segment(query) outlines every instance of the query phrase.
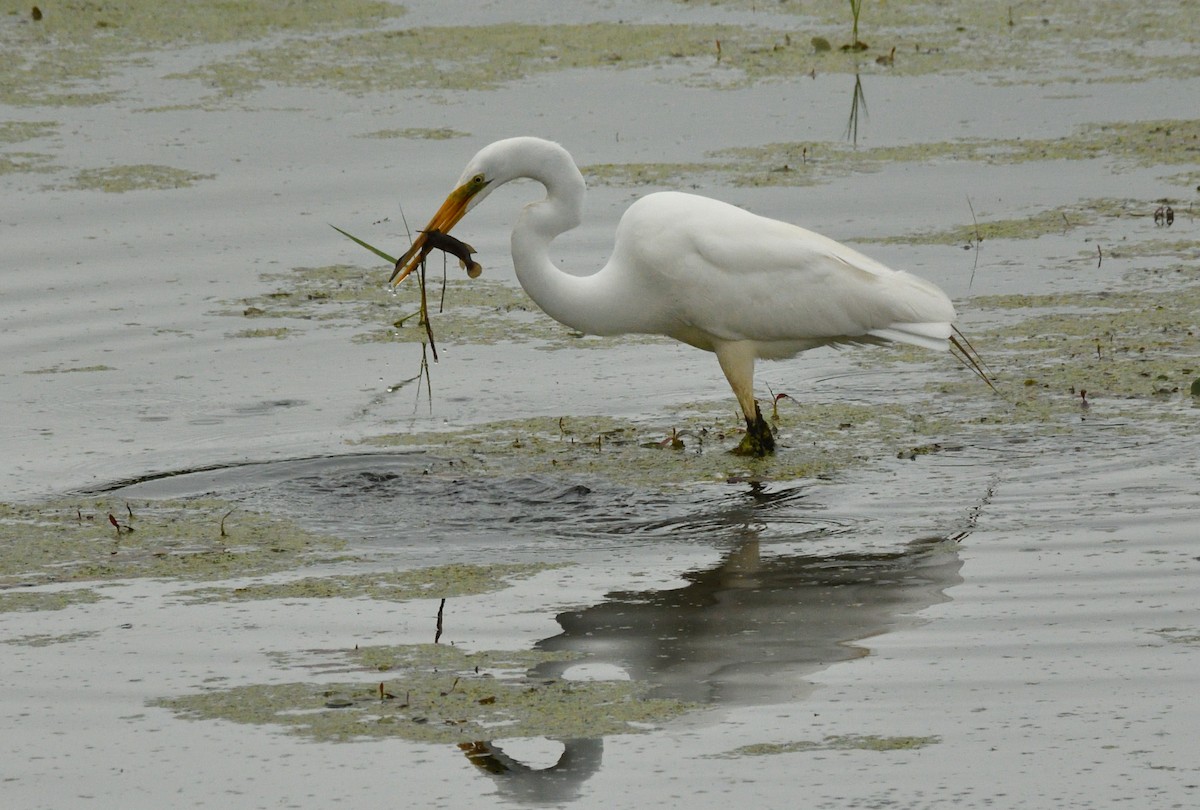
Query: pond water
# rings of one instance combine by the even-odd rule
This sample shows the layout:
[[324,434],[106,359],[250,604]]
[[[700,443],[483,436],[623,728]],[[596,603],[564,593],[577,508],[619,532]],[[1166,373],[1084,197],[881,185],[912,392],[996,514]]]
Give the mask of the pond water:
[[[865,3],[859,33],[871,48],[848,55],[849,11],[803,3],[379,3],[345,0],[302,15],[288,4],[194,4],[175,22],[140,2],[63,9],[0,3],[0,38],[16,57],[0,74],[1,347],[0,624],[5,805],[28,808],[206,806],[724,806],[901,807],[1193,807],[1200,777],[1193,755],[1200,648],[1197,385],[1200,379],[1199,70],[1186,4],[1082,3]],[[662,340],[577,337],[542,316],[517,287],[507,253],[508,227],[533,186],[505,187],[457,228],[485,266],[479,283],[450,268],[444,310],[433,317],[439,361],[426,369],[413,288],[384,292],[388,268],[328,227],[332,223],[395,253],[434,210],[477,148],[514,133],[553,137],[574,153],[590,183],[587,222],[553,246],[563,266],[584,273],[604,263],[621,210],[656,188],[690,189],[822,232],[942,285],[998,381],[995,395],[945,357],[909,350],[823,351],[759,367],[759,399],[778,393],[779,454],[763,462],[737,459],[734,402],[712,356]]]

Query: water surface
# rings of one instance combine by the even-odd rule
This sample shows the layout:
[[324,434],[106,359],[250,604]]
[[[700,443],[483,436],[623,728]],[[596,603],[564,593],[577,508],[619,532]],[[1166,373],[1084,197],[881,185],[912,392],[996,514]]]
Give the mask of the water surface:
[[[1197,568],[1196,308],[1197,55],[1175,4],[1155,10],[1116,0],[1039,10],[979,3],[863,5],[864,55],[816,54],[811,37],[845,40],[849,20],[789,4],[493,4],[339,4],[331,18],[290,17],[271,6],[272,28],[196,21],[183,41],[138,2],[68,31],[47,7],[41,29],[22,5],[3,17],[0,35],[29,59],[0,102],[3,262],[0,267],[3,543],[5,797],[20,807],[389,805],[634,807],[654,804],[858,807],[1190,806],[1196,802]],[[379,294],[388,271],[327,227],[329,222],[396,249],[436,206],[477,147],[525,132],[558,139],[576,155],[591,183],[586,225],[554,246],[565,267],[584,273],[604,263],[618,215],[634,197],[660,187],[692,189],[820,231],[943,285],[999,379],[997,398],[944,358],[911,352],[820,353],[760,368],[760,396],[781,391],[779,457],[749,464],[723,452],[736,441],[732,399],[712,357],[659,340],[576,338],[529,309],[507,262],[507,227],[533,187],[504,188],[460,226],[496,287],[451,284],[429,391],[416,385],[422,343],[394,321],[413,310],[413,291]],[[490,678],[496,700],[432,723],[439,709]],[[521,689],[566,695],[558,710],[520,702]],[[867,105],[849,134],[856,75]],[[477,38],[441,26],[481,25]]]

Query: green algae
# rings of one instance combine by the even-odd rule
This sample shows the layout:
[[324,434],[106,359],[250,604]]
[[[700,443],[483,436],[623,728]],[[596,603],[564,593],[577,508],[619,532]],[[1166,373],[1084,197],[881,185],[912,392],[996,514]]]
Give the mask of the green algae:
[[[1071,3],[1077,13],[1056,11],[1054,25],[1019,15],[1010,23],[990,2],[957,2],[948,19],[945,3],[888,4],[889,12],[870,16],[878,47],[869,54],[814,48],[815,34],[831,34],[837,18],[832,9],[817,10],[824,18],[755,15],[756,24],[641,24],[601,22],[569,25],[499,24],[368,31],[314,41],[293,40],[261,47],[174,77],[199,80],[230,97],[270,84],[333,87],[353,95],[409,89],[451,91],[492,89],[545,72],[595,68],[623,69],[670,65],[668,80],[709,87],[724,87],[833,72],[851,74],[875,71],[898,75],[974,73],[1001,83],[1060,80],[1064,75],[1075,81],[1129,81],[1154,76],[1196,76],[1193,42],[1176,26],[1187,16],[1179,9],[1154,14],[1124,2],[1109,2],[1099,14],[1081,0]],[[1137,15],[1138,34],[1132,37],[1126,21],[1130,14]],[[1160,47],[1145,47],[1147,35]]]
[[1160,425],[1169,430],[1174,424],[1194,422],[1191,388],[1200,373],[1200,320],[1200,286],[1194,265],[1176,264],[1149,271],[1137,260],[1141,255],[1173,255],[1191,240],[1148,239],[1127,244],[1124,249],[1134,259],[1121,287],[1104,291],[980,296],[971,301],[971,310],[987,324],[972,329],[971,339],[994,373],[1003,404],[981,411],[978,400],[969,399],[973,387],[963,381],[939,380],[925,386],[943,404],[956,403],[964,418],[977,420],[980,434],[1015,427],[1052,435],[1100,419],[1114,432],[1136,435]]
[[508,23],[485,26],[388,27],[388,21],[405,13],[401,5],[361,0],[299,5],[282,0],[259,3],[208,1],[171,6],[139,0],[102,4],[81,1],[57,3],[37,22],[28,19],[28,4],[0,0],[0,11],[22,20],[0,28],[0,42],[7,52],[21,55],[0,66],[0,101],[12,104],[98,104],[122,93],[105,85],[119,67],[136,63],[155,50],[204,43],[267,42],[172,78],[198,79],[227,98],[268,84],[332,87],[354,94],[412,89],[487,90],[545,72],[575,69],[668,66],[664,79],[717,88],[827,73],[885,72],[892,75],[973,74],[997,83],[1068,81],[1136,81],[1154,77],[1192,77],[1198,69],[1187,4],[1148,7],[1123,0],[1067,0],[1050,13],[1018,7],[1001,8],[984,0],[873,4],[862,21],[872,47],[863,53],[813,47],[813,42],[845,39],[848,22],[842,6],[780,3],[771,14],[753,13],[752,24],[638,24],[605,22],[550,26]]
[[291,522],[235,508],[232,504],[216,500],[167,501],[136,504],[79,498],[32,504],[0,504],[0,588],[61,582],[98,581],[145,577],[201,581],[262,574],[291,569],[326,559],[345,545],[340,540],[304,530]]
[[67,590],[41,591],[20,590],[13,588],[9,590],[0,590],[0,613],[17,612],[35,612],[61,610],[74,605],[95,603],[105,598],[91,589],[74,588]]
[[275,599],[293,599],[362,598],[398,602],[416,599],[445,598],[478,595],[500,589],[513,579],[528,577],[553,567],[549,565],[516,564],[474,565],[452,564],[411,570],[312,577],[283,582],[258,583],[234,588],[218,587],[188,590],[180,596],[190,603],[221,601],[245,601]]
[[16,143],[46,137],[57,132],[59,128],[58,122],[46,121],[13,121],[0,121],[0,143]]
[[[770,58],[787,62],[791,71],[850,72],[866,69],[883,69],[898,74],[977,72],[997,82],[1042,82],[1137,81],[1152,77],[1196,76],[1199,68],[1195,60],[1194,20],[1188,4],[1142,4],[1121,0],[1065,0],[1061,2],[996,4],[987,0],[919,0],[867,3],[859,20],[859,36],[870,44],[866,51],[823,50],[811,42],[814,35],[838,46],[851,40],[851,16],[846,3],[804,3],[788,0],[766,6],[758,0],[710,0],[709,4],[757,12],[757,19],[769,7],[774,29],[791,29],[791,36],[770,51]],[[695,0],[676,0],[693,6]]]
[[110,193],[120,193],[143,190],[161,190],[185,188],[207,179],[212,179],[216,175],[198,173],[167,166],[148,164],[139,164],[98,169],[81,169],[65,187],[69,189],[99,191]]
[[274,328],[246,329],[232,333],[229,337],[238,338],[266,338],[283,339],[293,334],[293,330],[285,327],[278,327]]
[[1015,155],[1010,161],[1076,160],[1102,158],[1115,158],[1128,165],[1147,166],[1193,164],[1200,158],[1200,120],[1188,119],[1161,119],[1137,121],[1089,124],[1078,127],[1074,135],[1064,139],[1034,139],[1001,142]]
[[[333,324],[351,323],[371,327],[370,331],[359,335],[356,340],[370,342],[420,342],[428,339],[426,331],[416,316],[420,307],[419,287],[415,282],[396,289],[387,284],[384,271],[351,265],[333,265],[321,267],[300,267],[286,273],[269,273],[262,276],[264,282],[277,285],[275,289],[263,295],[243,299],[220,314],[257,318],[285,318]],[[504,315],[517,310],[530,311],[534,306],[520,291],[494,281],[483,279],[468,282],[448,277],[442,306],[441,279],[431,277],[428,283],[431,319],[437,339],[453,342],[479,342],[495,338],[508,322]],[[430,262],[431,275],[436,262]]]
[[39,634],[32,634],[2,640],[6,643],[14,645],[38,648],[57,644],[70,643],[99,635],[99,631],[76,631],[76,632],[57,635]]
[[[672,68],[664,79],[709,88],[741,86],[754,82],[832,72],[855,73],[864,69],[860,59],[838,54],[816,54],[785,26],[596,22],[584,24],[542,25],[506,23],[483,26],[450,26],[361,32],[314,42],[294,40],[254,49],[171,78],[198,80],[229,98],[268,85],[331,87],[353,95],[411,89],[441,91],[490,90],[543,73],[580,69],[632,69],[658,66]],[[936,72],[946,68],[945,52],[926,51],[905,62],[904,72]]]
[[798,741],[786,743],[762,743],[743,746],[718,756],[728,758],[750,756],[772,756],[782,754],[818,751],[862,751],[887,752],[916,750],[940,743],[942,738],[935,736],[885,736],[849,734],[845,735],[831,735],[816,741]]
[[276,288],[261,295],[226,303],[227,309],[220,310],[219,314],[252,318],[289,318],[319,321],[335,319],[351,319],[361,321],[375,321],[384,316],[383,310],[396,306],[396,297],[388,292],[382,270],[362,268],[356,265],[332,265],[320,267],[298,267],[288,272],[273,272],[261,274],[260,280]]
[[67,0],[44,5],[42,19],[35,21],[29,16],[30,4],[19,0],[0,0],[0,19],[7,17],[10,23],[0,26],[0,47],[11,56],[0,65],[0,103],[15,105],[88,105],[109,102],[120,94],[103,85],[119,68],[136,63],[146,52],[194,45],[258,40],[272,34],[299,35],[373,26],[405,13],[403,7],[380,0],[332,0],[320,3],[295,3],[288,0],[263,0],[259,2],[204,0],[167,4],[145,0],[98,3],[87,0]]
[[371,31],[313,41],[292,41],[255,49],[174,77],[199,80],[228,96],[242,94],[268,83],[305,86],[332,87],[353,95],[408,89],[439,90],[487,90],[543,72],[604,66],[630,68],[716,53],[714,43],[723,29],[715,26],[645,25],[610,23],[548,26],[510,23],[483,27],[455,26]]
[[[41,152],[25,151],[0,151],[0,175],[22,173],[42,173],[58,170],[58,166],[54,164],[52,156]],[[57,132],[58,126],[55,122],[39,121],[0,121],[0,145],[21,143],[25,141],[47,137]]]
[[[14,33],[26,35],[30,42],[47,41],[65,46],[76,46],[114,39],[124,40],[127,48],[171,47],[191,43],[216,43],[257,39],[271,33],[303,33],[371,25],[381,20],[405,14],[403,7],[378,0],[330,0],[317,4],[297,4],[288,0],[256,0],[252,2],[231,2],[227,0],[193,0],[187,3],[167,4],[138,0],[98,3],[87,0],[62,0],[46,6],[43,18],[35,24],[12,27]],[[0,15],[28,11],[29,3],[16,0],[0,0]]]
[[27,374],[47,374],[70,373],[87,373],[112,371],[116,370],[115,368],[104,364],[96,364],[98,365],[70,367],[55,366],[24,371]]
[[1186,188],[1189,192],[1193,190],[1200,191],[1200,171],[1193,171],[1189,172],[1181,172],[1177,174],[1166,176],[1160,179],[1169,184]]
[[54,163],[52,156],[43,153],[23,151],[0,153],[0,175],[27,173],[45,173],[57,171],[60,167]]
[[729,402],[692,405],[650,421],[631,422],[610,417],[535,418],[495,422],[434,433],[399,433],[376,435],[355,443],[362,446],[423,448],[440,457],[462,459],[481,474],[524,475],[552,474],[597,477],[657,489],[701,481],[753,480],[788,480],[828,475],[882,454],[894,455],[905,448],[941,440],[954,445],[955,422],[934,407],[918,413],[897,403],[788,403],[768,417],[778,432],[779,453],[769,459],[742,458],[727,452],[740,438],[745,428],[732,397]]
[[390,129],[378,130],[356,136],[361,138],[384,139],[444,140],[468,137],[469,133],[464,132],[450,128],[411,128]]
[[1147,121],[1080,125],[1067,137],[1048,139],[974,139],[868,148],[840,142],[783,142],[718,150],[708,154],[709,161],[699,163],[650,165],[634,164],[624,167],[589,167],[593,181],[612,185],[654,183],[695,175],[707,176],[735,186],[805,186],[836,176],[880,170],[903,163],[929,163],[943,161],[960,161],[990,165],[1009,165],[1060,160],[1107,160],[1114,169],[1191,164],[1200,161],[1200,121],[1185,119],[1167,119]]
[[1173,414],[1171,409],[1154,408],[1154,403],[1186,393],[1200,366],[1196,359],[1200,354],[1200,285],[1190,284],[1167,291],[1130,290],[1113,292],[1029,296],[1023,295],[979,297],[973,304],[981,310],[1020,310],[1021,319],[985,331],[983,341],[1008,358],[1019,358],[1020,401],[1028,402],[1048,395],[1058,399],[1068,397],[1070,408],[1081,409],[1085,398],[1091,407],[1102,400],[1107,413],[1122,412],[1145,420],[1156,413]]
[[[1130,274],[1129,280],[1143,282],[1154,276],[1171,275],[1174,282],[1181,278],[1195,280],[1200,277],[1200,268],[1194,261],[1200,254],[1200,239],[1190,238],[1181,232],[1171,237],[1165,235],[1169,232],[1165,230],[1158,232],[1164,235],[1157,237],[1145,237],[1132,244],[1127,243],[1110,249],[1111,255],[1127,258],[1145,259],[1150,258],[1182,260],[1167,266],[1148,268],[1139,268]],[[1147,211],[1149,206],[1142,205],[1138,213],[1149,219],[1154,215]]]
[[290,734],[325,743],[390,738],[436,743],[467,744],[499,738],[542,737],[565,739],[640,732],[682,714],[689,706],[678,701],[645,698],[646,687],[629,681],[573,681],[539,678],[526,674],[532,666],[565,657],[557,653],[492,651],[466,652],[450,645],[426,645],[357,649],[345,657],[373,673],[386,673],[386,678],[334,683],[286,683],[249,685],[154,700],[149,705],[168,709],[187,720],[215,720],[280,727]]
[[1200,632],[1195,628],[1167,627],[1152,631],[1154,635],[1158,636],[1167,643],[1192,647],[1200,647]]
[[[971,245],[998,239],[1018,240],[1033,239],[1052,234],[1065,234],[1077,229],[1086,228],[1110,219],[1151,216],[1144,202],[1132,200],[1094,199],[1040,210],[1023,217],[990,220],[985,218],[948,228],[880,237],[867,237],[856,240],[865,243],[894,244]],[[1089,252],[1088,259],[1094,259],[1097,254]]]
[[738,167],[731,163],[716,163],[688,162],[684,163],[648,163],[592,164],[580,168],[589,185],[621,186],[683,186],[685,178],[693,184],[706,177],[715,179],[738,171]]
[[[354,337],[355,342],[423,343],[429,339],[425,327],[419,322],[420,289],[416,281],[393,288],[387,284],[385,270],[348,265],[334,265],[319,267],[299,267],[285,273],[266,273],[260,278],[275,289],[263,294],[226,303],[218,314],[251,319],[276,318],[304,321],[331,327],[348,325],[367,328]],[[447,278],[443,292],[440,262],[430,261],[427,285],[430,318],[436,341],[444,344],[493,344],[499,342],[537,342],[546,347],[591,347],[611,344],[613,339],[591,338],[584,340],[542,313],[519,288],[488,279]],[[251,328],[243,331],[249,336],[286,337],[297,333],[295,328]]]

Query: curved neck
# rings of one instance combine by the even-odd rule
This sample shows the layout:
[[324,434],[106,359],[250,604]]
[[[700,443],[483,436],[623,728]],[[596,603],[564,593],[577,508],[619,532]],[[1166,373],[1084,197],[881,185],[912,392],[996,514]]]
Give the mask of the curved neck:
[[574,329],[588,334],[609,335],[638,331],[639,299],[615,279],[611,264],[590,276],[575,276],[561,270],[549,258],[549,244],[557,236],[578,226],[582,220],[585,184],[582,176],[569,154],[559,146],[541,142],[519,174],[542,183],[547,192],[546,199],[525,206],[514,227],[511,239],[512,256],[518,281],[533,301],[552,318]]

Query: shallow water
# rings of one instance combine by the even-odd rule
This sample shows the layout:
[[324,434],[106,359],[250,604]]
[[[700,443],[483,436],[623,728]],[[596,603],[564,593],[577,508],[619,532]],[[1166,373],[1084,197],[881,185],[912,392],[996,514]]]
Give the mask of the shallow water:
[[[1196,301],[1198,150],[1190,117],[1200,101],[1195,42],[1147,23],[1134,3],[1097,3],[1086,42],[1071,21],[1020,8],[1012,26],[965,2],[955,30],[924,22],[925,3],[864,10],[861,80],[868,106],[855,145],[846,142],[854,64],[806,53],[811,35],[845,38],[842,21],[732,4],[492,4],[458,18],[486,25],[532,20],[729,26],[723,53],[614,60],[609,40],[568,70],[518,60],[530,44],[507,28],[480,56],[526,76],[480,90],[456,87],[451,53],[444,84],[395,83],[363,94],[333,74],[271,75],[271,49],[312,28],[163,46],[155,32],[98,27],[71,85],[46,72],[36,98],[7,94],[0,111],[2,495],[0,581],[5,801],[19,807],[392,805],[629,807],[656,804],[846,807],[1192,807],[1200,780],[1191,750],[1200,623],[1194,524],[1200,449],[1190,385],[1200,374]],[[692,188],[826,233],[946,287],[998,379],[1003,398],[968,383],[948,359],[911,352],[820,353],[761,368],[758,387],[779,393],[780,456],[765,463],[732,458],[733,404],[713,358],[662,341],[577,339],[525,309],[507,260],[507,227],[530,186],[502,190],[459,227],[502,291],[451,285],[430,393],[416,384],[422,346],[390,325],[413,308],[411,291],[378,296],[387,271],[327,227],[328,222],[392,248],[426,218],[479,145],[517,132],[553,136],[574,152],[592,181],[587,224],[555,248],[580,273],[603,263],[620,210],[657,185]],[[449,6],[415,1],[400,18],[370,18],[367,29],[401,31],[451,23]],[[25,7],[0,19],[0,35],[32,53]],[[750,45],[795,49],[774,69]],[[86,103],[54,101],[66,92],[109,92]],[[895,66],[876,64],[884,42],[898,43]],[[1152,219],[1164,203],[1176,212],[1170,229]],[[258,87],[221,95],[257,70]],[[1113,19],[1141,25],[1127,40]],[[988,237],[965,246],[976,220]],[[553,691],[562,704],[525,701]]]

